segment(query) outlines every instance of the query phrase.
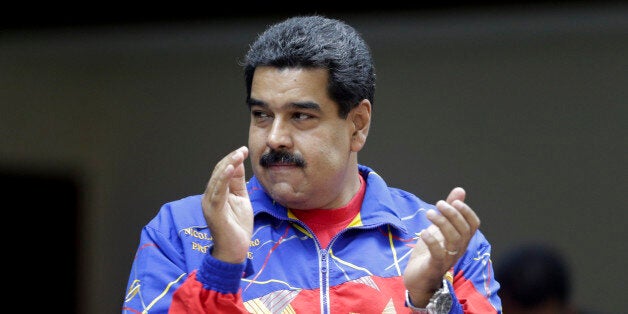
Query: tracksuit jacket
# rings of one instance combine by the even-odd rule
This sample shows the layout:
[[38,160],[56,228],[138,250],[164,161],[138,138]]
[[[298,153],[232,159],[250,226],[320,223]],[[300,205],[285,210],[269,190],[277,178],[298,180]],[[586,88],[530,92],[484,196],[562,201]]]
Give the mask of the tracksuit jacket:
[[[403,273],[419,232],[432,224],[425,216],[426,210],[434,207],[408,192],[387,186],[384,180],[370,168],[360,165],[359,170],[367,185],[360,213],[353,220],[348,227],[332,238],[327,248],[321,247],[312,232],[287,209],[271,200],[255,176],[250,179],[247,186],[255,217],[254,227],[247,260],[241,264],[229,264],[211,257],[212,239],[202,212],[201,195],[190,196],[164,205],[153,219],[142,229],[140,241],[130,273],[122,313],[167,313],[172,303],[170,313],[410,313],[405,304],[405,288],[403,282]],[[493,277],[493,269],[490,258],[490,245],[479,229],[471,240],[466,252],[445,277],[454,302],[449,313],[501,313],[501,301],[497,294],[500,285]]]

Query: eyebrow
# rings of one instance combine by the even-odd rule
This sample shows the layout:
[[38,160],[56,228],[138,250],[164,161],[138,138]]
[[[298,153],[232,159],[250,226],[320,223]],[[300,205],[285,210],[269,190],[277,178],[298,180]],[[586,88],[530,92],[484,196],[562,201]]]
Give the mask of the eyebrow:
[[[304,101],[300,102],[292,102],[283,107],[286,107],[296,109],[306,109],[310,110],[321,111],[321,108],[319,104],[315,102],[311,101]],[[268,108],[268,104],[266,102],[252,98],[251,98],[247,100],[247,102],[249,109],[253,106],[258,106],[266,108]]]

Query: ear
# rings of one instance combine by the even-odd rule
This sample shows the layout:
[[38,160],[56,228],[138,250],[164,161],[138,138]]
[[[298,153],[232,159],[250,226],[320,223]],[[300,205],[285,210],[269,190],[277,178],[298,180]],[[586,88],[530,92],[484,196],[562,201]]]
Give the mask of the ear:
[[352,152],[357,152],[361,150],[365,144],[368,133],[370,127],[371,117],[371,112],[372,106],[369,100],[363,99],[356,107],[351,110],[348,117],[351,121],[353,125],[353,131],[351,139],[351,143],[350,147]]

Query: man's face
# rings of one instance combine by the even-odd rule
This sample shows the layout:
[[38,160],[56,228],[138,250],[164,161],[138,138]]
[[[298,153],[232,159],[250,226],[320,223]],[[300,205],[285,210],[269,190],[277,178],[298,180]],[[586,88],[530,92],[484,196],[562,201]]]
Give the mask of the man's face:
[[318,69],[259,67],[255,71],[251,88],[251,119],[249,133],[249,147],[252,166],[254,173],[274,200],[287,207],[296,209],[335,208],[345,205],[355,193],[356,167],[355,145],[351,144],[356,125],[349,119],[341,119],[338,114],[338,106],[328,95],[327,89],[328,79],[328,70]]

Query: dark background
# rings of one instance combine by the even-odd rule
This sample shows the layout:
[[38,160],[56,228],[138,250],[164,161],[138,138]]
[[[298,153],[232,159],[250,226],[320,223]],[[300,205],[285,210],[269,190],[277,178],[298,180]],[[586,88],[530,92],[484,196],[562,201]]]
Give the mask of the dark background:
[[318,13],[346,20],[363,34],[372,47],[378,78],[372,130],[359,160],[375,169],[389,184],[409,190],[431,203],[443,198],[457,184],[468,190],[468,201],[482,218],[482,230],[493,245],[493,263],[509,248],[530,240],[550,243],[567,256],[574,274],[574,302],[582,307],[610,314],[623,307],[626,213],[626,126],[628,94],[628,7],[620,2],[554,1],[497,2],[449,2],[333,8],[329,5],[273,8],[261,5],[212,8],[173,6],[128,7],[117,5],[19,5],[3,11],[0,21],[0,177],[6,202],[5,239],[14,296],[37,295],[38,302],[76,313],[119,313],[129,271],[141,229],[164,202],[202,192],[215,162],[230,150],[246,143],[248,121],[241,68],[237,64],[251,41],[268,25],[294,14]]
[[596,1],[588,0],[558,1],[541,0],[535,1],[522,1],[404,1],[392,2],[381,1],[370,4],[343,5],[342,3],[331,1],[319,1],[315,3],[304,2],[288,4],[270,3],[261,1],[244,4],[223,3],[207,7],[205,4],[170,3],[159,5],[130,5],[126,3],[92,3],[89,8],[82,4],[62,2],[32,4],[28,3],[15,3],[2,12],[0,24],[4,29],[25,29],[38,30],[65,27],[79,27],[110,26],[191,22],[205,23],[213,19],[252,18],[280,19],[286,16],[317,13],[332,16],[336,15],[375,14],[383,13],[390,14],[420,13],[435,14],[459,12],[515,11],[540,8],[592,7],[620,4],[624,1]]

